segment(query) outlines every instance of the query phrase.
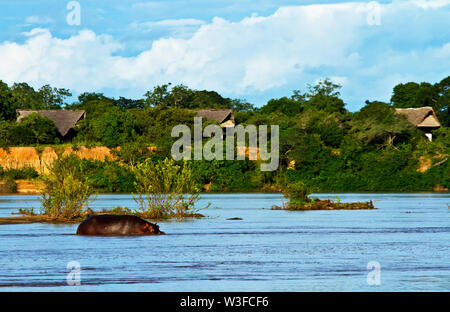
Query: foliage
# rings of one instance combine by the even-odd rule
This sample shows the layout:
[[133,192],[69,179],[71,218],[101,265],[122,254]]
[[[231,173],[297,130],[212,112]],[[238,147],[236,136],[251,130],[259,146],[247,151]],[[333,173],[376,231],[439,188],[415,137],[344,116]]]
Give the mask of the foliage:
[[401,83],[394,87],[391,99],[392,106],[396,108],[402,108],[432,106],[438,118],[443,126],[448,127],[450,126],[450,76],[445,78],[438,83],[432,84],[426,82],[418,83],[415,82]]
[[149,147],[143,146],[136,142],[132,142],[128,143],[124,143],[116,149],[112,150],[112,154],[121,162],[133,168],[136,164],[143,161],[147,158],[150,157],[153,153]]
[[53,88],[49,85],[45,85],[36,91],[33,87],[30,86],[26,83],[14,83],[10,89],[11,94],[13,98],[14,105],[16,109],[30,109],[34,110],[51,109],[60,109],[65,103],[65,98],[72,96],[69,90],[61,88]]
[[126,111],[122,112],[119,108],[113,107],[99,117],[96,121],[93,126],[93,133],[98,140],[103,144],[108,147],[113,147],[118,146],[134,140],[133,139],[135,133],[134,128],[134,116],[130,113]]
[[223,97],[215,91],[199,90],[193,90],[181,84],[172,87],[171,83],[155,86],[152,91],[145,92],[145,103],[148,107],[171,108],[199,109],[202,108],[227,108],[243,112],[250,111],[254,109],[253,105],[243,100],[226,98]]
[[11,90],[9,89],[7,84],[0,80],[0,122],[3,120],[14,120],[15,118],[15,111],[14,98],[13,98]]
[[290,201],[295,202],[306,203],[312,201],[308,196],[312,193],[317,190],[315,187],[309,185],[303,181],[299,180],[294,182],[289,182],[285,176],[281,176],[278,180],[278,185],[285,197],[289,199]]
[[354,118],[351,122],[352,127],[349,132],[350,134],[364,145],[377,147],[380,146],[391,146],[411,141],[412,137],[421,135],[417,129],[412,124],[407,121],[406,116],[398,114],[394,114],[394,109],[390,108],[387,104],[380,102],[370,102],[366,101],[366,106],[361,109],[360,112],[356,113]]
[[4,147],[25,145],[26,146],[38,144],[51,144],[60,142],[57,133],[56,127],[53,121],[37,113],[33,113],[23,119],[18,123],[14,121],[0,121],[0,146]]
[[55,143],[55,140],[57,140],[57,128],[52,120],[37,113],[33,113],[20,120],[21,127],[31,130],[32,139],[33,138],[37,144],[48,144]]
[[[237,161],[204,160],[191,162],[192,178],[190,182],[197,188],[212,191],[230,192],[266,190],[276,185],[277,177],[285,177],[291,185],[297,183],[300,189],[303,184],[321,191],[430,191],[438,185],[444,188],[450,188],[450,129],[450,76],[437,83],[408,82],[394,86],[390,103],[367,101],[358,112],[348,112],[340,94],[341,86],[326,78],[313,85],[308,85],[305,91],[295,89],[292,94],[269,100],[259,109],[244,100],[227,98],[214,91],[192,89],[183,85],[162,84],[154,87],[141,98],[129,99],[122,97],[115,99],[100,93],[81,93],[75,103],[68,104],[64,102],[71,93],[67,90],[44,86],[36,90],[25,83],[16,83],[10,86],[0,81],[0,147],[25,146],[57,143],[54,125],[36,115],[17,124],[15,109],[81,109],[86,111],[86,118],[79,122],[75,129],[77,133],[72,143],[76,146],[92,146],[105,145],[111,147],[116,160],[97,160],[77,159],[73,170],[90,178],[84,183],[102,192],[136,192],[136,166],[148,162],[155,164],[171,156],[171,147],[176,138],[171,137],[171,130],[176,125],[187,125],[193,134],[193,121],[196,109],[234,109],[236,123],[244,125],[279,125],[280,165],[276,172],[260,172],[258,161],[241,160]],[[433,107],[443,127],[433,131],[433,142],[428,142],[422,132],[410,123],[405,116],[395,113],[395,108],[406,107],[420,107],[425,105]],[[204,127],[211,122],[203,120]]]
[[268,101],[266,105],[261,108],[261,114],[269,114],[275,112],[280,112],[288,116],[294,116],[302,112],[304,108],[303,103],[295,100],[291,98],[283,97],[279,99],[272,99]]
[[6,178],[17,179],[34,179],[38,177],[39,175],[37,171],[34,168],[30,167],[23,167],[18,169],[12,168],[5,170],[4,169],[0,167],[0,179]]
[[153,162],[150,158],[134,167],[134,172],[136,176],[136,180],[135,184],[137,193],[134,197],[140,208],[140,213],[149,218],[156,219],[172,217],[178,217],[195,216],[194,205],[199,200],[200,190],[193,182],[193,172],[189,164],[185,161],[182,166],[177,164],[171,159],[166,159],[162,161]]
[[83,212],[88,206],[89,202],[93,199],[94,191],[87,181],[87,177],[76,170],[79,163],[76,156],[72,156],[63,157],[56,159],[48,168],[50,173],[42,178],[45,185],[41,195],[41,200],[43,208],[43,214],[58,219],[73,219],[80,218]]
[[209,161],[203,160],[192,162],[193,177],[199,188],[206,185],[209,191],[218,192],[218,191],[229,192],[252,191],[256,189],[261,189],[263,185],[270,182],[270,178],[260,171],[255,163],[255,162],[247,160],[238,160],[234,161],[228,160],[215,160]]

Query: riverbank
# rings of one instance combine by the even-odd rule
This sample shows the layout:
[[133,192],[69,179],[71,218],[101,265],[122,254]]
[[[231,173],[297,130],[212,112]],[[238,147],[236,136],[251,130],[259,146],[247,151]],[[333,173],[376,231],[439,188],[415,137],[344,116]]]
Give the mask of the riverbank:
[[[345,160],[337,152],[330,158],[330,164],[321,164],[318,168],[315,164],[293,165],[291,161],[287,167],[282,165],[279,170],[269,173],[261,173],[258,162],[248,160],[222,161],[192,161],[193,179],[203,192],[237,193],[244,192],[271,192],[278,191],[275,186],[279,178],[285,177],[291,182],[301,181],[321,192],[444,192],[450,191],[448,176],[449,157],[445,152],[437,158],[433,156],[408,156],[411,164],[399,173],[395,168],[389,169],[393,165],[388,160],[397,155],[386,154],[387,159],[361,159],[362,155],[354,155],[363,164],[357,168],[338,169]],[[88,178],[88,182],[98,193],[128,193],[135,192],[134,186],[135,178],[133,170],[135,165],[149,158],[160,159],[161,155],[155,152],[155,147],[132,149],[109,148],[104,146],[89,147],[66,144],[61,146],[11,147],[0,150],[0,181],[8,181],[14,187],[13,179],[27,180],[27,185],[17,185],[17,193],[22,194],[39,194],[38,187],[34,186],[46,172],[46,167],[60,155],[76,155],[78,159],[74,164],[76,170]],[[15,189],[7,188],[0,182],[0,194],[15,193]],[[382,169],[376,170],[381,160],[383,164]]]

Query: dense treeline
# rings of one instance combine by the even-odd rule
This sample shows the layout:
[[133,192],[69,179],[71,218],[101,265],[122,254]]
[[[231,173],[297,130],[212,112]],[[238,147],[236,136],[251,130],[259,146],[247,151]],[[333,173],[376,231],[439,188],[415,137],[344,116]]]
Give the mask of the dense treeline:
[[[99,93],[82,93],[76,102],[69,104],[65,102],[71,95],[69,90],[44,86],[37,90],[24,83],[17,83],[10,86],[0,81],[0,146],[6,147],[10,146],[56,144],[61,143],[56,135],[56,129],[52,121],[34,113],[17,124],[15,109],[81,109],[86,111],[86,117],[77,124],[77,133],[71,144],[85,146],[102,145],[121,148],[115,152],[121,162],[133,166],[147,158],[162,159],[170,155],[170,149],[176,138],[171,137],[171,127],[180,124],[193,125],[194,109],[211,108],[230,108],[235,112],[236,123],[246,125],[280,125],[280,168],[274,172],[261,172],[257,161],[192,161],[197,183],[212,191],[251,191],[268,189],[282,179],[300,181],[321,191],[429,191],[438,185],[450,189],[450,161],[446,161],[450,153],[450,76],[435,84],[408,82],[394,87],[391,102],[369,101],[356,113],[349,112],[340,96],[340,86],[326,79],[313,86],[308,86],[306,93],[296,89],[292,95],[270,100],[260,109],[243,100],[225,98],[216,92],[193,90],[183,85],[173,86],[169,84],[158,86],[146,93],[142,99],[111,98]],[[101,191],[110,192],[121,191],[132,192],[134,177],[130,170],[116,162],[80,160],[78,164],[79,170],[90,176],[89,182]],[[410,123],[404,115],[394,114],[395,108],[432,106],[443,127],[433,132],[433,142],[428,142],[423,133]],[[157,146],[158,152],[152,152],[142,147]]]

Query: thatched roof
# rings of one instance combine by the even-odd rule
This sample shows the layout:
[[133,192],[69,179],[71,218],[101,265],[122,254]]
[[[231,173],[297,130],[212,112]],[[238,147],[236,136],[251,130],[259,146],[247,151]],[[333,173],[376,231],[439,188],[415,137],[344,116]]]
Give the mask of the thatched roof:
[[38,113],[41,115],[50,119],[54,122],[57,129],[60,134],[64,137],[68,133],[70,129],[74,127],[79,120],[85,117],[85,110],[16,110],[17,114],[18,114],[17,121],[18,122],[23,118],[28,116],[33,113]]
[[395,112],[397,114],[406,114],[410,122],[419,128],[437,128],[441,127],[437,117],[432,107],[426,107],[414,108],[396,109]]
[[202,117],[212,121],[218,121],[220,124],[228,119],[231,119],[233,111],[230,109],[207,109],[205,110],[197,110],[196,112],[199,117]]

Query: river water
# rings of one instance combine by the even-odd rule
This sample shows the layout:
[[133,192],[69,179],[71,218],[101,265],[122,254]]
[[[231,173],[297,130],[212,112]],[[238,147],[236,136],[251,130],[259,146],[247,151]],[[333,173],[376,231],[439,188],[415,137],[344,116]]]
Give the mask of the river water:
[[[132,237],[84,237],[75,235],[77,225],[22,224],[18,225],[0,225],[0,291],[275,291],[450,291],[450,210],[446,204],[450,202],[450,194],[317,194],[320,199],[338,197],[344,202],[373,200],[377,210],[352,210],[295,212],[270,210],[271,205],[281,205],[282,196],[278,194],[204,194],[199,206],[211,203],[210,207],[202,212],[206,218],[187,221],[168,221],[159,223],[160,227],[168,235]],[[0,196],[0,216],[9,216],[19,208],[40,208],[39,196]],[[95,210],[120,206],[137,207],[130,195],[100,195],[90,206]],[[67,264],[75,260],[80,266],[79,270]],[[235,216],[243,220],[226,220]]]

